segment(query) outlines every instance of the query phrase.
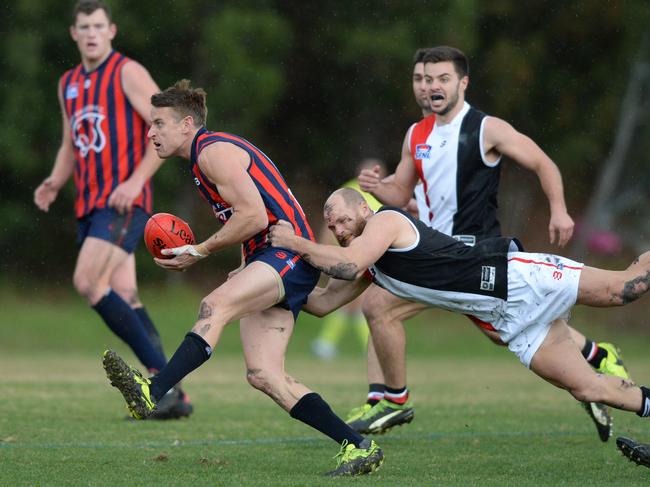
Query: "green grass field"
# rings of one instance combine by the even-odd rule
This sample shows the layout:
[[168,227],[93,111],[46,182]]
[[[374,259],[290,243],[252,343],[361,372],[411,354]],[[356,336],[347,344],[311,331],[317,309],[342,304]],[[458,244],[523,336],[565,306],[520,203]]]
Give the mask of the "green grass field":
[[[509,351],[489,344],[466,320],[443,312],[427,312],[407,325],[409,344],[409,383],[416,406],[416,420],[377,439],[387,457],[381,470],[370,477],[353,479],[325,479],[320,474],[332,468],[338,445],[290,417],[245,381],[237,327],[231,324],[210,361],[188,378],[185,384],[196,408],[191,419],[168,422],[137,422],[124,420],[125,412],[120,394],[108,385],[99,361],[102,350],[112,346],[134,362],[134,358],[106,329],[92,312],[64,287],[30,296],[3,287],[0,299],[0,386],[0,485],[182,485],[309,486],[353,482],[357,485],[514,485],[646,485],[650,477],[650,470],[631,464],[617,452],[613,440],[601,444],[587,415],[569,395],[548,385],[523,368]],[[339,360],[321,363],[309,355],[309,343],[320,323],[303,315],[294,334],[287,361],[287,370],[319,393],[341,414],[365,399],[365,362],[351,330]],[[147,290],[142,296],[161,330],[168,353],[172,352],[194,319],[201,293],[168,288]],[[650,375],[650,359],[645,352],[650,337],[639,332],[616,336],[619,315],[608,311],[597,313],[578,310],[573,323],[591,337],[615,341],[624,351],[627,365],[642,384]],[[650,441],[650,424],[630,413],[615,411],[615,433]]]

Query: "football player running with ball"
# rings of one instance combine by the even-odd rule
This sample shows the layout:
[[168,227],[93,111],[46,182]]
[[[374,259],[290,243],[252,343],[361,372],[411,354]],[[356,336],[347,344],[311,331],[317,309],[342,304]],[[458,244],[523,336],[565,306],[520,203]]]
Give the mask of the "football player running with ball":
[[241,137],[223,132],[213,132],[206,129],[206,93],[201,89],[192,87],[187,79],[152,97],[150,137],[159,156],[165,159],[178,156],[189,160],[194,186],[210,204],[223,227],[208,239],[198,244],[163,250],[172,259],[154,259],[164,269],[183,271],[215,252],[237,244],[242,244],[244,260],[242,267],[202,300],[197,320],[165,367],[151,379],[144,378],[113,352],[105,352],[103,361],[109,380],[123,395],[134,417],[141,420],[155,411],[157,403],[171,387],[210,358],[224,328],[230,322],[238,320],[249,384],[266,394],[293,417],[326,435],[341,445],[336,468],[328,474],[332,476],[369,474],[383,463],[383,453],[374,441],[366,439],[336,416],[324,399],[288,374],[285,368],[285,354],[297,315],[319,279],[320,272],[291,250],[271,247],[268,238],[269,227],[281,219],[290,221],[296,233],[306,240],[314,241],[314,236],[301,207],[292,194],[277,167],[260,149]]

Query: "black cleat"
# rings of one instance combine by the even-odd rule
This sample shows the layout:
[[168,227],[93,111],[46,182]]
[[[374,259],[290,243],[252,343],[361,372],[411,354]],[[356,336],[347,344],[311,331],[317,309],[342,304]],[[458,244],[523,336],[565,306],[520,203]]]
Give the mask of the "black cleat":
[[617,446],[624,456],[634,463],[650,468],[650,445],[641,443],[631,439],[623,437],[618,437],[616,441]]
[[189,417],[193,411],[193,407],[189,400],[189,398],[177,385],[169,391],[157,402],[156,409],[149,415],[147,419],[152,420],[158,420],[179,419],[183,417]]
[[605,404],[590,402],[583,402],[582,405],[596,426],[599,437],[602,442],[607,442],[611,436],[612,430],[612,419],[609,413],[609,409]]

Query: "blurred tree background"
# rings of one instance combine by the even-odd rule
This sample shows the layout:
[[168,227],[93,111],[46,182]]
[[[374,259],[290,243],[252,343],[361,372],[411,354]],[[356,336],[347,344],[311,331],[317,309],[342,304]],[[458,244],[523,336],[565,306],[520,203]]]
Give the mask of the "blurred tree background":
[[[208,129],[235,132],[258,144],[279,166],[316,228],[320,223],[321,204],[328,192],[354,175],[355,163],[362,157],[382,157],[394,169],[405,131],[420,115],[411,91],[411,59],[416,48],[444,44],[460,47],[470,58],[469,102],[487,113],[501,117],[532,138],[556,161],[563,173],[570,212],[578,222],[612,147],[621,118],[620,108],[633,66],[642,54],[643,39],[650,23],[650,4],[645,0],[617,0],[519,1],[515,0],[371,1],[290,2],[266,0],[209,1],[205,0],[109,1],[119,31],[113,47],[145,65],[162,89],[185,76],[208,91]],[[62,131],[55,86],[63,71],[79,63],[78,50],[69,35],[72,5],[52,0],[22,0],[1,6],[2,53],[0,163],[0,269],[5,281],[26,288],[36,283],[69,285],[76,252],[71,183],[46,215],[37,210],[32,201],[34,189],[50,172]],[[502,184],[501,217],[506,233],[520,235],[530,249],[552,250],[547,241],[548,210],[536,179],[506,161]],[[169,160],[155,177],[155,210],[173,212],[189,219],[201,238],[216,230],[210,209],[196,197],[182,160]],[[627,178],[648,187],[647,114],[635,138],[633,173]],[[157,280],[164,275],[147,258],[140,258],[144,279]],[[204,271],[213,275],[217,266],[225,273],[238,255],[234,252]],[[649,241],[643,229],[639,239]]]

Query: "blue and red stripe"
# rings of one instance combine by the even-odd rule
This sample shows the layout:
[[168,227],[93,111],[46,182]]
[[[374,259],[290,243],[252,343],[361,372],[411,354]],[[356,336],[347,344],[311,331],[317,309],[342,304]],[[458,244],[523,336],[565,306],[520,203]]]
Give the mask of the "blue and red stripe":
[[[122,67],[131,60],[116,52],[112,52],[105,62],[92,72],[86,73],[81,64],[67,72],[61,78],[61,88],[66,112],[74,138],[75,117],[81,117],[78,132],[89,143],[97,142],[96,138],[101,132],[105,139],[105,145],[100,149],[92,146],[84,155],[73,139],[76,162],[74,173],[74,180],[77,193],[75,201],[75,213],[79,218],[87,214],[95,208],[105,207],[110,195],[117,186],[129,178],[144,156],[147,145],[147,124],[132,106],[122,88],[121,77]],[[148,181],[134,204],[142,207],[148,212],[152,212],[152,183]],[[75,82],[77,95],[67,99],[68,88]],[[94,116],[85,117],[89,113]]]
[[230,204],[221,197],[216,186],[202,173],[197,163],[199,155],[204,148],[215,142],[226,142],[231,143],[246,151],[250,157],[250,162],[247,171],[257,188],[265,205],[269,224],[265,229],[243,243],[245,256],[250,256],[260,249],[268,246],[267,237],[268,227],[281,219],[291,222],[297,234],[314,242],[314,236],[310,226],[299,203],[292,194],[276,166],[261,150],[241,137],[232,134],[221,132],[209,132],[203,127],[197,134],[192,145],[190,164],[191,173],[200,183],[197,188],[203,197],[215,208],[231,208]]

